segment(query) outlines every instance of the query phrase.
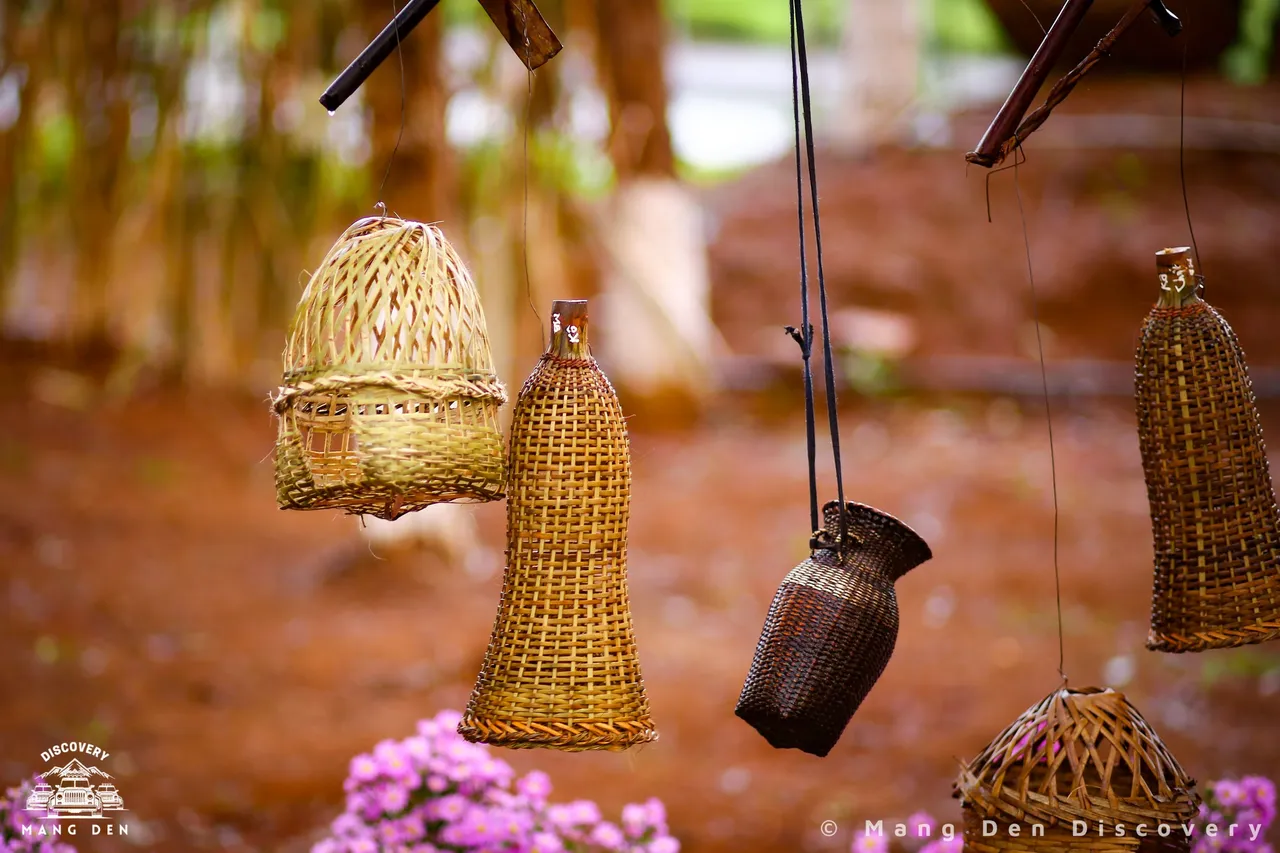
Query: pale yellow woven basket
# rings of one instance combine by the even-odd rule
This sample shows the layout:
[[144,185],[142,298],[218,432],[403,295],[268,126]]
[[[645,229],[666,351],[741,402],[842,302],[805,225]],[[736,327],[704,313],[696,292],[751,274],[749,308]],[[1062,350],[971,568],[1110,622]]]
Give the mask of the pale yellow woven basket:
[[[1073,689],[1059,689],[1025,712],[960,773],[953,792],[961,799],[966,822],[966,851],[1134,850],[1185,853],[1190,845],[1180,826],[1196,817],[1200,803],[1194,780],[1188,776],[1134,706],[1115,690],[1093,688]],[[1120,824],[1130,828],[1145,823],[1156,834],[1161,823],[1170,826],[1170,835],[1141,841],[1097,837],[1099,824],[1105,833]],[[1035,837],[1025,830],[1014,838],[1007,829],[1014,824],[1045,827],[1044,837]],[[1090,835],[1072,839],[1073,821],[1086,821],[1092,828]],[[983,820],[994,820],[1000,828],[995,835],[984,839],[979,831]]]
[[551,345],[523,387],[514,409],[511,432],[506,567],[500,604],[487,653],[459,730],[466,739],[511,748],[542,747],[570,751],[623,749],[657,739],[640,670],[628,598],[627,553],[631,477],[629,444],[619,400],[587,348],[586,302],[555,302]]
[[283,509],[340,509],[390,520],[435,503],[492,501],[504,495],[505,463],[498,414],[507,396],[496,374],[478,293],[463,263],[438,227],[388,216],[362,219],[347,229],[312,276],[302,296],[288,334],[282,386],[273,401],[278,420],[276,475],[278,505]]

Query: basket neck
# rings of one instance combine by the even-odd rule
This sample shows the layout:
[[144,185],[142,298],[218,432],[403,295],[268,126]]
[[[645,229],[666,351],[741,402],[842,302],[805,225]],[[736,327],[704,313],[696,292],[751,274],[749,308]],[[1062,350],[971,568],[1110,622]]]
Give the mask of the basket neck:
[[587,361],[591,359],[588,341],[588,317],[586,300],[557,300],[553,302],[551,318],[551,335],[545,355],[557,359]]
[[1199,286],[1191,248],[1187,247],[1162,249],[1156,253],[1157,265],[1157,276],[1160,289],[1157,307],[1166,309],[1188,307],[1201,302],[1199,295]]
[[[844,508],[847,543],[846,554],[852,556],[875,555],[866,565],[892,581],[896,581],[913,569],[932,558],[931,549],[918,534],[898,519],[872,507],[848,501]],[[839,503],[833,500],[823,508],[824,528],[815,534],[813,544],[817,550],[835,551],[839,540],[841,516]]]

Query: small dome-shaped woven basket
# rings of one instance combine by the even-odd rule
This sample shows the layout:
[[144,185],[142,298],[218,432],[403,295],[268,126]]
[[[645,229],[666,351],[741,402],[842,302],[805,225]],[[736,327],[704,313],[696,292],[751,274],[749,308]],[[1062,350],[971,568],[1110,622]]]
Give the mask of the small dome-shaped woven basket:
[[[1197,816],[1200,800],[1194,784],[1139,713],[1120,693],[1109,689],[1087,688],[1076,690],[1061,688],[1025,712],[960,773],[954,794],[962,800],[965,828],[965,850],[973,853],[1070,851],[1141,851],[1145,853],[1186,853],[1190,841],[1182,827]],[[1136,837],[1134,829],[1144,823],[1147,837]],[[1125,836],[1115,833],[1123,824]],[[983,822],[994,832],[983,832]]]
[[522,388],[514,408],[509,451],[510,484],[507,510],[507,560],[500,603],[487,653],[459,730],[467,740],[511,748],[547,747],[566,751],[619,750],[657,739],[638,659],[628,598],[627,551],[631,483],[629,443],[622,411],[612,385],[588,352],[586,301],[558,301],[553,305],[551,344]]
[[874,508],[851,502],[845,506],[846,547],[842,556],[839,550],[841,515],[838,501],[824,506],[824,529],[814,533],[812,555],[788,574],[774,597],[735,712],[777,749],[794,748],[823,758],[828,754],[888,664],[896,642],[900,618],[893,582],[932,557],[929,546],[905,524]]
[[278,417],[276,476],[278,505],[283,509],[337,509],[391,520],[434,503],[491,501],[504,496],[505,464],[498,413],[507,396],[495,372],[478,293],[462,261],[437,227],[387,216],[362,219],[346,230],[311,278],[297,307],[284,353],[284,382],[273,404]]
[[1177,248],[1156,253],[1161,298],[1145,320],[1136,355],[1136,410],[1154,541],[1154,578],[1149,649],[1167,652],[1195,652],[1280,639],[1280,523],[1259,416],[1242,349],[1225,318],[1200,298],[1190,249]]

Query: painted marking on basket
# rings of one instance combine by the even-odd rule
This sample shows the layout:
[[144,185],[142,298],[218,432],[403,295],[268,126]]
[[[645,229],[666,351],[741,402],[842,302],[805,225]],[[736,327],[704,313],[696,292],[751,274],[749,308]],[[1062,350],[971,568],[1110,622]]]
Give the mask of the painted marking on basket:
[[1194,277],[1194,272],[1189,262],[1186,268],[1178,264],[1171,266],[1172,274],[1178,279],[1178,284],[1174,287],[1170,288],[1170,274],[1166,273],[1159,274],[1161,288],[1166,291],[1173,290],[1179,293],[1188,285],[1187,277],[1189,272]]
[[567,335],[570,342],[575,344],[579,342],[579,329],[577,325],[571,325],[567,327]]
[[559,333],[561,330],[560,314],[555,312],[552,316],[552,325],[553,333]]

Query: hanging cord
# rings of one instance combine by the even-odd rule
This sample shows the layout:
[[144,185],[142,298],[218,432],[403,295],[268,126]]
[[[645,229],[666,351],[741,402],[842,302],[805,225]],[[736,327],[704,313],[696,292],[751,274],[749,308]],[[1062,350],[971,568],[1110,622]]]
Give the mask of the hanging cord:
[[1180,108],[1179,170],[1181,190],[1196,270],[1195,278],[1199,295],[1203,296],[1205,283],[1201,267],[1201,261],[1195,236],[1190,209],[1185,170],[1185,130],[1187,71],[1190,31],[1183,27],[1183,45]]
[[530,66],[531,42],[528,33],[528,19],[523,6],[519,6],[521,18],[523,42],[525,53],[525,64],[527,71],[527,83],[526,104],[523,131],[523,197],[522,220],[522,259],[527,301],[541,328],[542,321],[533,300],[529,262],[528,239],[529,187],[530,158],[529,153],[529,138],[534,92],[534,72]]
[[1060,518],[1055,447],[1046,361],[1041,329],[1038,294],[1035,284],[1027,220],[1019,183],[1019,161],[1015,155],[1013,167],[1015,192],[1020,216],[1025,247],[1035,330],[1042,378],[1043,396],[1048,434],[1053,504],[1053,559],[1059,650],[1058,671],[1064,685],[1068,682],[1065,672],[1065,645],[1062,610],[1062,598],[1059,562]]
[[[839,553],[844,554],[847,540],[847,518],[841,459],[836,381],[833,351],[828,318],[828,302],[825,284],[820,223],[816,162],[807,53],[801,0],[794,0],[794,20],[805,133],[805,143],[814,229],[815,249],[825,367],[825,379],[829,425],[839,505],[839,535],[837,546]],[[798,214],[803,219],[803,207]]]
[[398,18],[399,12],[396,0],[392,0],[393,22],[396,41],[396,54],[399,66],[400,80],[400,123],[395,144],[388,160],[377,194],[378,200],[375,207],[380,210],[383,217],[387,215],[387,209],[382,196],[404,134],[407,120],[406,86],[404,66],[401,44]]
[[793,109],[795,134],[795,150],[798,222],[799,226],[800,290],[801,294],[802,332],[788,326],[785,331],[798,343],[802,354],[805,401],[807,448],[810,500],[811,528],[815,533],[821,529],[819,510],[816,469],[816,421],[811,360],[813,328],[810,318],[810,306],[804,216],[804,189],[801,130],[801,111],[796,24],[796,0],[790,0],[790,13]]

